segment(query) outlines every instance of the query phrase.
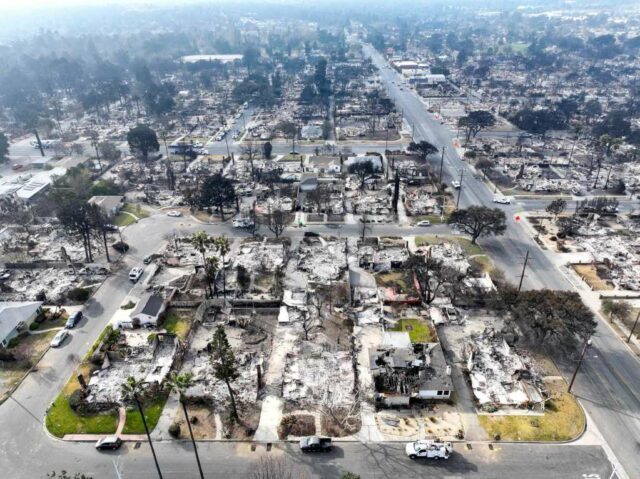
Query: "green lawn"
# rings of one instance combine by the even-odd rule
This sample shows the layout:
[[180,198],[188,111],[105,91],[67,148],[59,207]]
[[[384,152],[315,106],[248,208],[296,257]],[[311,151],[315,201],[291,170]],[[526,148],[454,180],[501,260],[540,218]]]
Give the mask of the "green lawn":
[[142,207],[142,206],[138,204],[133,205],[135,204],[126,203],[121,210],[130,213],[141,219],[149,216],[149,212]]
[[416,318],[408,318],[402,319],[390,330],[399,332],[406,331],[408,332],[412,343],[420,343],[435,342],[436,340],[435,334],[426,321]]
[[121,213],[116,216],[116,217],[114,221],[115,225],[119,227],[123,227],[135,223],[136,219],[134,217],[127,213]]
[[80,416],[75,413],[69,405],[67,396],[62,392],[54,402],[47,413],[46,420],[46,426],[49,432],[55,436],[60,438],[67,434],[111,434],[115,433],[117,426],[117,412],[87,416]]
[[[150,432],[155,428],[162,412],[167,398],[163,394],[163,396],[155,400],[152,403],[143,405],[143,408],[146,422]],[[145,434],[142,418],[137,408],[132,409],[127,409],[125,427],[124,425],[123,434]]]
[[181,339],[185,339],[190,329],[191,323],[189,320],[180,316],[174,312],[169,312],[162,325],[166,330],[167,332],[172,333],[176,335]]
[[283,157],[281,161],[300,161],[303,157],[301,154],[297,153],[295,154],[297,155],[288,154]]
[[482,249],[479,245],[472,243],[470,239],[466,238],[443,235],[428,235],[424,236],[416,237],[416,246],[439,244],[446,242],[459,244],[468,255],[476,255],[484,253]]

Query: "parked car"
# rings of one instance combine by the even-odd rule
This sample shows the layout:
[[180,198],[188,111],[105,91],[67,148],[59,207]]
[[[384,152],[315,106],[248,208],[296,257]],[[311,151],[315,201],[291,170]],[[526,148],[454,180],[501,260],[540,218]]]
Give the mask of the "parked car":
[[69,334],[67,330],[63,329],[58,332],[54,337],[50,343],[51,347],[57,347],[61,346]]
[[135,283],[139,280],[143,273],[143,268],[141,267],[135,267],[133,268],[132,268],[129,274],[129,279]]
[[95,447],[98,450],[116,450],[120,448],[122,444],[122,440],[116,436],[108,436],[101,439],[96,442]]
[[461,185],[461,183],[457,180],[453,180],[451,183],[454,189],[460,189]]
[[182,213],[180,211],[176,210],[171,210],[167,212],[167,216],[174,217],[181,217],[182,215]]
[[430,440],[419,440],[407,444],[405,448],[405,452],[410,459],[426,458],[433,459],[448,459],[453,451],[453,447],[451,442],[442,442]]
[[332,447],[332,442],[331,438],[315,436],[302,437],[299,442],[300,448],[303,452],[327,452],[331,451]]
[[416,223],[416,226],[425,227],[431,226],[431,224],[429,220],[423,220]]
[[254,221],[252,219],[248,218],[238,218],[233,220],[232,224],[234,228],[248,228],[253,226],[254,225]]
[[82,319],[83,315],[82,311],[77,311],[73,313],[72,313],[67,320],[65,325],[65,329],[73,329],[81,319]]
[[507,196],[496,195],[495,197],[494,195],[493,201],[494,203],[505,204],[510,204],[511,202],[510,198],[506,197]]

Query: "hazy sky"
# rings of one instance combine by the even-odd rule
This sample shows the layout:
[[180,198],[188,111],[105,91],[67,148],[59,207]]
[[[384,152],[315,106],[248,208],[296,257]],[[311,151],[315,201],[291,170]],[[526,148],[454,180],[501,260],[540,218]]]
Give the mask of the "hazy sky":
[[38,7],[80,6],[85,5],[94,5],[98,4],[102,5],[115,4],[164,4],[169,3],[173,4],[194,3],[194,0],[189,1],[181,0],[174,1],[168,0],[87,0],[0,0],[0,9],[22,9]]

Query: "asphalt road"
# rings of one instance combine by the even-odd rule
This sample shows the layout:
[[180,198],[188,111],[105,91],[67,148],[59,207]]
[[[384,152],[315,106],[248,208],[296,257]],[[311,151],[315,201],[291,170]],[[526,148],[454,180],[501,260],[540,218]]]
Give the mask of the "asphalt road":
[[[640,362],[615,335],[606,324],[599,323],[588,356],[579,374],[574,387],[582,399],[581,403],[590,415],[630,477],[640,477]],[[461,208],[472,204],[492,205],[493,194],[483,182],[473,176],[452,146],[452,134],[429,113],[415,93],[405,88],[398,89],[399,75],[393,70],[386,68],[386,60],[370,46],[365,45],[365,51],[380,70],[380,75],[397,107],[403,111],[406,119],[414,128],[415,140],[424,139],[439,147],[446,144],[444,167],[444,177],[447,182],[458,178],[464,170],[460,202]],[[495,264],[505,272],[507,277],[517,284],[522,269],[525,253],[529,250],[529,265],[523,284],[524,288],[548,288],[558,290],[570,290],[574,287],[532,239],[525,229],[517,224],[514,217],[522,206],[516,203],[511,205],[501,205],[507,215],[509,225],[505,235],[498,238],[484,239],[478,241],[491,256]],[[574,364],[566,364],[562,370],[567,378],[573,370]],[[439,158],[434,158],[434,163],[439,166]]]
[[[277,445],[268,453],[262,445],[252,452],[248,444],[200,443],[199,449],[206,478],[250,478],[261,456],[269,456],[287,461],[296,473],[304,473],[306,478],[336,479],[348,471],[361,475],[362,479],[413,478],[460,478],[511,479],[516,476],[522,479],[576,478],[594,478],[609,479],[612,469],[600,448],[591,446],[559,446],[496,444],[491,451],[486,444],[474,444],[470,451],[462,445],[456,445],[456,451],[449,460],[431,461],[412,461],[405,456],[403,444],[371,444],[349,443],[337,444],[335,450],[326,454],[305,455],[299,452],[295,444]],[[138,451],[133,444],[127,444],[117,453],[96,453],[89,444],[76,444],[69,448],[80,464],[95,464],[94,469],[87,469],[96,479],[115,477],[115,466],[126,479],[138,479],[154,477],[155,470],[145,443]],[[167,479],[195,479],[199,477],[190,444],[166,442],[156,445],[163,477]],[[116,466],[109,459],[118,460]]]

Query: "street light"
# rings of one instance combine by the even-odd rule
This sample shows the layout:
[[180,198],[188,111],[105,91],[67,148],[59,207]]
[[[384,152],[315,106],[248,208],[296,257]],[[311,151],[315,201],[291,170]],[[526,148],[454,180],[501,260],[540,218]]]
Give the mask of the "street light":
[[568,393],[570,393],[578,372],[580,368],[583,361],[584,356],[588,347],[592,344],[592,340],[590,337],[585,343],[585,344],[582,350],[578,363],[574,372],[568,388]]

